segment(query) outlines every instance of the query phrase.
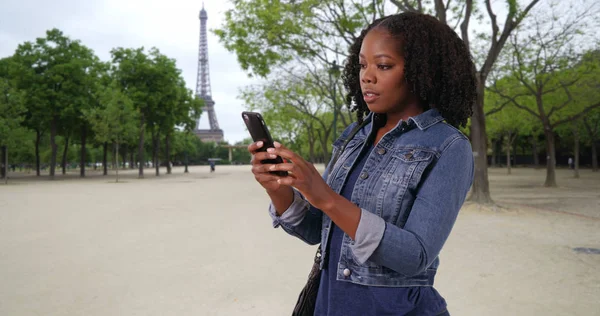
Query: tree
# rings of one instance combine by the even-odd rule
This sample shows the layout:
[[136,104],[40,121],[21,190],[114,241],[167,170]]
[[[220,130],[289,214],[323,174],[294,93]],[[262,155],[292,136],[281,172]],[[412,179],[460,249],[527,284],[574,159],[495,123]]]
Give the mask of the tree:
[[31,117],[35,125],[49,122],[50,128],[51,157],[50,162],[50,176],[54,178],[57,159],[57,149],[56,138],[61,129],[68,128],[70,115],[77,112],[77,108],[82,105],[82,99],[86,93],[86,83],[88,79],[88,70],[94,62],[94,54],[90,49],[82,45],[80,41],[71,39],[58,29],[47,30],[45,38],[37,38],[35,43],[27,42],[19,45],[13,59],[21,66],[13,70],[12,75],[17,80],[19,88],[31,91],[33,96],[30,105],[32,105]]
[[332,116],[322,91],[324,87],[314,80],[317,76],[308,73],[303,77],[293,74],[280,74],[278,79],[274,79],[265,84],[260,84],[244,89],[242,97],[251,110],[258,109],[263,113],[270,127],[274,129],[274,135],[286,138],[286,142],[299,144],[302,134],[306,134],[306,142],[309,147],[309,160],[315,162],[315,146],[319,146],[326,162],[329,156],[329,143],[333,129]]
[[156,99],[151,97],[155,84],[154,80],[156,72],[148,55],[145,53],[143,48],[133,49],[116,48],[111,50],[113,67],[112,70],[118,83],[120,88],[133,103],[140,115],[138,128],[139,134],[138,148],[139,178],[143,178],[144,174],[145,157],[144,142],[144,136],[148,125],[152,130],[154,123],[152,120],[154,111],[159,107]]
[[[288,109],[280,111],[272,107],[262,106],[254,100],[249,108],[260,109],[267,117],[269,112],[279,112],[294,115],[294,119],[284,119],[289,125],[284,126],[282,122],[278,122],[282,130],[295,131],[299,128],[308,132],[307,138],[297,133],[285,135],[291,143],[298,145],[299,138],[304,138],[310,148],[310,160],[315,160],[315,151],[323,151],[326,159],[333,138],[337,136],[338,116],[343,127],[350,124],[351,117],[349,112],[342,112],[343,97],[337,61],[346,58],[348,48],[363,27],[385,13],[384,0],[368,1],[360,0],[338,1],[329,0],[287,1],[234,0],[234,8],[225,13],[225,22],[220,28],[214,31],[226,48],[236,53],[240,65],[251,76],[257,76],[268,80],[263,84],[247,89],[242,94],[245,100],[251,95],[256,99],[279,99],[289,101]],[[292,109],[292,104],[303,113],[300,120]],[[276,90],[269,87],[278,86]]]
[[[351,1],[284,1],[274,3],[257,0],[233,0],[234,8],[226,12],[226,21],[222,28],[215,31],[228,50],[236,52],[240,65],[252,75],[267,76],[272,69],[298,59],[315,61],[330,66],[338,56],[343,58],[348,47],[358,35],[361,29],[377,18],[385,16],[389,8],[384,0],[366,1],[357,0]],[[503,27],[499,22],[490,0],[486,0],[483,5],[489,17],[491,28],[491,35],[477,34],[477,38],[484,38],[472,46],[470,40],[471,17],[484,18],[477,16],[481,10],[472,0],[451,1],[391,0],[388,1],[400,11],[414,11],[435,15],[440,21],[456,28],[460,25],[460,33],[465,43],[478,59],[478,99],[475,105],[470,132],[475,158],[475,177],[470,200],[481,203],[492,203],[487,173],[487,139],[483,103],[487,78],[511,33],[523,20],[539,0],[532,0],[526,6],[512,0],[506,1],[507,12]],[[332,96],[335,90],[330,89]]]
[[164,100],[165,110],[166,111],[161,121],[162,132],[165,137],[165,156],[167,163],[167,174],[171,174],[171,166],[170,162],[172,161],[171,144],[175,130],[180,128],[189,133],[195,128],[195,124],[201,113],[201,110],[204,105],[203,99],[194,96],[193,92],[185,87],[185,83],[178,73],[178,77],[176,80],[175,93]]
[[487,33],[476,34],[476,39],[483,39],[479,41],[471,42],[470,32],[473,33],[471,19],[474,15],[479,20],[483,20],[483,16],[476,16],[481,10],[473,0],[456,1],[451,3],[450,1],[436,0],[432,3],[428,1],[390,0],[402,11],[414,11],[431,14],[437,17],[440,21],[456,28],[460,27],[461,37],[476,59],[477,63],[478,95],[470,125],[470,137],[473,149],[475,168],[474,180],[469,200],[479,203],[492,203],[489,187],[489,182],[487,170],[487,137],[484,105],[486,85],[489,76],[510,35],[522,22],[539,0],[531,0],[527,5],[521,5],[517,0],[506,0],[506,8],[507,12],[503,26],[498,21],[498,17],[490,0],[485,0],[483,4],[488,15],[491,34]]
[[114,81],[110,86],[101,91],[99,98],[103,108],[92,108],[84,111],[84,116],[94,132],[96,140],[101,143],[110,143],[114,144],[116,165],[116,182],[119,181],[118,171],[119,167],[118,154],[119,145],[134,142],[138,131],[137,123],[139,119],[139,114],[134,107],[132,102],[125,94],[121,92],[118,84]]
[[20,126],[24,119],[25,110],[24,101],[25,93],[16,89],[13,83],[8,76],[9,63],[13,61],[9,58],[0,59],[0,150],[0,166],[2,166],[0,173],[0,178],[8,179],[8,173],[9,163],[8,159],[9,149],[14,149],[19,142],[24,129]]
[[591,146],[592,170],[597,173],[598,169],[598,153],[597,149],[598,139],[600,135],[600,110],[596,109],[589,114],[583,118],[583,125],[587,134],[588,138],[589,145]]
[[538,119],[542,124],[546,140],[547,162],[546,187],[556,187],[555,167],[556,163],[555,144],[555,131],[556,127],[578,119],[600,105],[600,98],[590,103],[587,99],[573,97],[581,95],[593,85],[597,83],[592,80],[597,67],[595,61],[583,58],[587,35],[580,30],[588,23],[595,23],[593,17],[596,11],[596,5],[590,6],[577,8],[580,12],[573,10],[572,14],[559,18],[551,11],[561,9],[553,6],[547,11],[537,14],[530,24],[526,25],[511,37],[510,49],[503,68],[513,79],[511,88],[507,89],[508,83],[503,86],[496,84],[490,89],[516,107]]
[[505,107],[508,103],[501,98],[494,94],[492,93],[487,95],[486,104],[486,109],[493,108],[486,113],[487,127],[487,134],[494,136],[498,139],[504,139],[507,162],[507,173],[511,175],[511,149],[516,139],[521,135],[528,135],[535,127],[536,122],[527,119],[527,117],[520,115],[519,110],[513,107]]

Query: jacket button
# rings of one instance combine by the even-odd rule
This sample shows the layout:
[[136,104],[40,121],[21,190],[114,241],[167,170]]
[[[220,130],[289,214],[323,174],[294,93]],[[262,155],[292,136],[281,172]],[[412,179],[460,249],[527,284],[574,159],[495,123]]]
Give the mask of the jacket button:
[[386,152],[387,151],[383,148],[379,148],[377,152],[379,155],[384,155]]
[[360,178],[364,180],[364,179],[368,178],[368,174],[367,172],[363,172],[360,174]]
[[343,272],[344,276],[348,277],[349,275],[350,277],[351,271],[347,268],[343,270]]

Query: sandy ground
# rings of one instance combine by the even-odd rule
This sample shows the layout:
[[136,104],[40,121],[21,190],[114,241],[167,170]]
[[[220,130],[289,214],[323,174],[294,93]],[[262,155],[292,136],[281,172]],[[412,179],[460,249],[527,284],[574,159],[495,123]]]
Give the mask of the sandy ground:
[[[147,178],[140,181],[132,171],[126,174],[123,183],[114,183],[114,177],[104,177],[89,171],[89,178],[78,179],[76,173],[50,181],[17,175],[6,185],[0,184],[0,315],[289,315],[310,268],[314,249],[272,227],[266,211],[267,197],[253,179],[247,166],[217,166],[217,173],[210,174],[207,167],[194,167],[188,175],[179,167],[172,175],[155,178],[151,170],[146,170]],[[558,170],[559,189],[542,188],[545,170],[515,169],[509,177],[504,169],[490,169],[492,193],[500,208],[484,209],[465,204],[452,234],[442,253],[436,287],[447,300],[452,315],[600,315],[600,255],[574,252],[575,247],[600,248],[600,174],[582,170],[582,179],[573,179],[569,170]]]

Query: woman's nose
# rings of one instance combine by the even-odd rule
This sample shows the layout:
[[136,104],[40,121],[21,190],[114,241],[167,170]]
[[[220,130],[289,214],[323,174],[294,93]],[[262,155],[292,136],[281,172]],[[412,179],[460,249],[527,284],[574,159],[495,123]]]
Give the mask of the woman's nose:
[[360,76],[363,83],[375,83],[375,77],[370,70],[368,66],[367,68],[362,71]]

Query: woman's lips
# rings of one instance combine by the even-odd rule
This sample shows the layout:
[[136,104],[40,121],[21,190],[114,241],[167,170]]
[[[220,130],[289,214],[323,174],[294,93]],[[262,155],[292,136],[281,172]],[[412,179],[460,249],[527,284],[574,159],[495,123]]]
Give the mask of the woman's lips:
[[366,103],[371,103],[375,101],[379,98],[379,94],[376,93],[371,91],[367,91],[363,92],[363,98]]

